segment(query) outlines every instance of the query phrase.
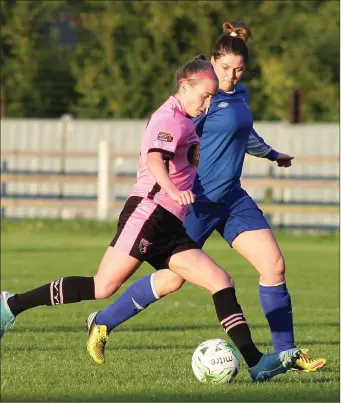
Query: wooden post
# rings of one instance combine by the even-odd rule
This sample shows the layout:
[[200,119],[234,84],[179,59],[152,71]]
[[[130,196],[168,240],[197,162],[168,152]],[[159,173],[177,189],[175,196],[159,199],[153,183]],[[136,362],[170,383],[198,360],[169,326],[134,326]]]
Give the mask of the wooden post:
[[[267,204],[273,204],[273,189],[271,188],[265,188],[264,191],[264,203]],[[273,178],[274,176],[274,167],[271,165],[270,165],[267,172],[267,177],[269,178]],[[264,214],[264,215],[268,222],[270,226],[272,226],[273,218],[272,214]]]
[[1,96],[0,107],[0,117],[3,118],[5,117],[5,100],[3,96]]
[[[2,183],[1,188],[1,196],[3,197],[7,195],[7,185],[6,183]],[[2,173],[6,173],[8,171],[8,167],[7,160],[3,160],[2,165]],[[1,207],[1,219],[5,218],[6,216],[6,209],[5,207]]]
[[109,148],[109,143],[105,140],[100,140],[98,148],[98,179],[97,202],[97,216],[98,220],[104,220],[108,219],[109,213],[109,171],[110,167]]
[[291,92],[290,107],[290,112],[289,120],[292,124],[296,124],[302,122],[302,117],[303,97],[303,91],[300,89],[295,89]]
[[[69,114],[65,114],[61,116],[61,121],[60,144],[60,149],[61,153],[60,160],[60,174],[65,176],[66,172],[66,166],[67,140],[69,127],[71,122],[72,122],[73,116]],[[64,183],[60,183],[59,186],[59,198],[62,199],[64,198]],[[59,217],[62,218],[63,210],[64,209],[60,208],[58,214]]]

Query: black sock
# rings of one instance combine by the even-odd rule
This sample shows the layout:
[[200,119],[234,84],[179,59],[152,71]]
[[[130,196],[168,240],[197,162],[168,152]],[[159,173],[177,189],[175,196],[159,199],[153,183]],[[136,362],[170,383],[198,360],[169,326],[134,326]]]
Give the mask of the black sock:
[[12,313],[16,316],[22,312],[35,307],[43,305],[54,305],[74,303],[84,300],[91,300],[95,299],[95,292],[94,277],[83,277],[73,276],[71,277],[66,277],[53,281],[53,282],[32,290],[22,294],[16,294],[8,299],[7,303]]
[[259,351],[253,342],[251,337],[251,333],[241,308],[237,301],[234,288],[230,287],[221,290],[214,294],[213,293],[213,298],[216,310],[217,316],[224,330],[229,336],[244,358],[249,368],[255,366],[259,361],[263,354]]

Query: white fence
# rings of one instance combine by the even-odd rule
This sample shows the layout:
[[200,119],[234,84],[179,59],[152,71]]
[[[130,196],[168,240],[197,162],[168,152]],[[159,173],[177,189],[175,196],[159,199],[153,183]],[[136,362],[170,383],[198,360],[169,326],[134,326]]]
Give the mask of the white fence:
[[[132,180],[120,180],[110,187],[109,182],[112,175],[125,177],[135,175],[137,166],[137,155],[139,150],[140,140],[146,121],[110,120],[74,120],[66,116],[60,120],[2,119],[1,124],[1,159],[2,175],[13,173],[11,181],[2,181],[2,197],[7,217],[63,217],[67,218],[76,216],[105,218],[101,212],[109,209],[109,218],[116,218],[121,205],[100,205],[94,201],[94,205],[86,210],[80,201],[79,207],[67,208],[70,204],[77,205],[77,200],[95,200],[99,191],[107,192],[108,198],[101,198],[101,203],[108,203],[103,200],[123,200],[131,190]],[[273,178],[306,179],[310,186],[302,186],[302,181],[290,182],[287,187],[275,186],[271,191],[273,201],[284,205],[297,203],[304,207],[287,212],[280,208],[272,210],[273,224],[338,227],[339,223],[338,205],[339,199],[339,190],[336,181],[339,176],[339,126],[335,124],[306,124],[294,125],[283,123],[255,122],[255,128],[262,137],[277,150],[299,156],[290,169],[277,168],[274,163],[249,156],[245,162],[243,176],[246,190],[259,202],[264,199],[264,188],[247,179],[251,178],[269,177],[269,170]],[[33,173],[44,175],[51,174],[59,175],[80,174],[90,179],[78,183],[74,180],[50,181],[37,180],[34,184],[20,178],[20,174]],[[109,176],[100,176],[100,181],[94,180],[98,172],[105,172],[106,160],[95,158],[101,140],[106,140],[117,157],[111,163]],[[53,206],[49,202],[52,195],[65,201],[62,208]],[[29,199],[41,199],[41,203],[35,206],[28,203],[19,203],[19,200]],[[309,210],[311,204],[319,204],[327,206],[315,211]],[[18,203],[10,203],[5,201],[17,199]]]

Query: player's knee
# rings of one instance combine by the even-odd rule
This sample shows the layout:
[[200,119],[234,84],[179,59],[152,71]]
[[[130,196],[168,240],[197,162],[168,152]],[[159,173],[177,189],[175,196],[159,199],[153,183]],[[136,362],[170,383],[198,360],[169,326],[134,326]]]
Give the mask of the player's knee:
[[157,293],[159,297],[161,297],[176,291],[181,288],[185,281],[183,278],[169,270],[161,270],[156,272],[154,276],[154,286]]
[[271,276],[277,279],[281,279],[284,278],[285,272],[285,262],[283,256],[280,254],[278,254],[274,256],[271,258],[267,264],[267,272],[269,272]]
[[102,281],[98,278],[96,282],[96,276],[95,278],[95,298],[98,299],[103,299],[108,298],[112,295],[120,288],[121,284],[122,283],[111,281]]
[[233,280],[231,276],[226,272],[224,272],[223,275],[216,278],[212,278],[212,281],[210,285],[206,289],[212,294],[213,294],[223,289],[228,288],[235,288],[235,285]]
[[168,293],[172,293],[178,290],[182,287],[185,282],[185,280],[179,277],[175,278],[174,277],[171,281],[164,285],[166,289],[167,287]]
[[280,254],[276,259],[274,265],[274,270],[277,276],[285,276],[285,261],[282,255]]
[[262,267],[260,271],[261,277],[261,282],[265,282],[267,284],[275,284],[281,282],[285,280],[285,260],[281,254],[276,254],[265,262]]

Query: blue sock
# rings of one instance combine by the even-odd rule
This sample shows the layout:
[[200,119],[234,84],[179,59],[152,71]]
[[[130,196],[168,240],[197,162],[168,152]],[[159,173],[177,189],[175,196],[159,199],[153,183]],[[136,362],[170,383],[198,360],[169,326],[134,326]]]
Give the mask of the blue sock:
[[96,317],[96,324],[101,325],[106,325],[109,333],[114,328],[137,314],[159,298],[155,292],[153,280],[154,273],[137,280],[131,285],[127,289],[120,297],[102,311],[100,311]]
[[275,352],[283,351],[295,347],[294,340],[293,319],[291,301],[290,295],[287,289],[285,282],[272,286],[259,285],[259,293],[263,311],[268,321],[272,335],[272,341]]

